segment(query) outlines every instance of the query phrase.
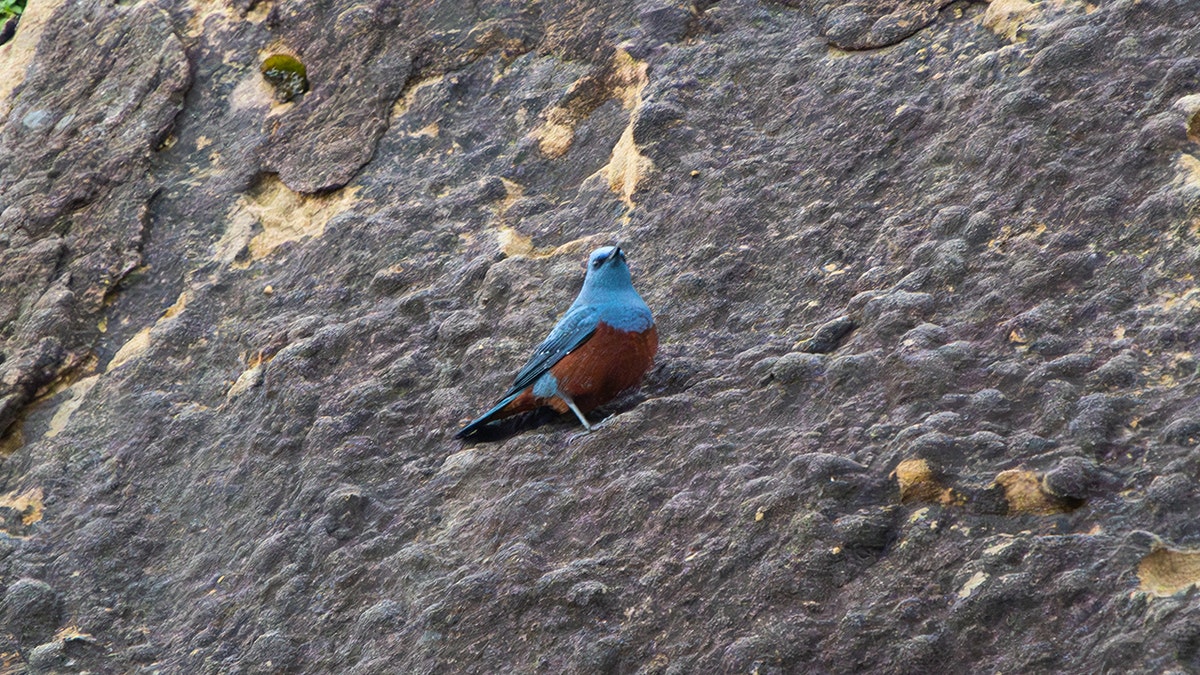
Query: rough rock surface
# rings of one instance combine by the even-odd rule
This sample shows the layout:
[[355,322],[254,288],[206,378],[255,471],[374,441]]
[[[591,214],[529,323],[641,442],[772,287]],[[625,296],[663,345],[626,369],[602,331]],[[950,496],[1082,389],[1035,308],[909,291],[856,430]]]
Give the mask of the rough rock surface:
[[[1200,347],[1200,17],[1191,0],[958,0],[486,1],[68,0],[32,4],[0,62],[21,65],[0,95],[0,667],[4,672],[383,673],[1200,672],[1199,576]],[[641,393],[616,403],[599,431],[582,437],[571,419],[528,419],[499,441],[465,446],[451,439],[459,424],[488,406],[576,292],[588,250],[616,240],[627,247],[638,287],[659,318],[660,356]],[[311,90],[288,104],[275,101],[257,66],[273,52],[303,60]]]

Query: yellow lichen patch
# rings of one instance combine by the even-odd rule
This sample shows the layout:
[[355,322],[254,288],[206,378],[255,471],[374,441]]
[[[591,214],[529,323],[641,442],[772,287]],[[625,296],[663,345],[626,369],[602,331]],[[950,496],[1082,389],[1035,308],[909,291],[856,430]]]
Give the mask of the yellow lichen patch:
[[243,371],[227,392],[226,399],[231,400],[248,390],[261,384],[263,380],[263,368],[261,360],[260,362]]
[[87,395],[99,380],[99,375],[93,375],[77,382],[67,389],[71,397],[62,402],[52,417],[44,436],[50,438],[57,436],[67,425],[71,417],[80,406]]
[[1029,226],[1029,229],[1021,228],[1015,228],[1011,225],[1006,225],[1002,226],[998,235],[987,243],[989,251],[1000,253],[1004,253],[1004,247],[1011,241],[1023,239],[1035,240],[1047,231],[1048,227],[1043,223],[1036,223]]
[[1044,491],[1040,477],[1035,472],[1019,469],[1011,469],[999,473],[993,482],[1002,488],[1011,512],[1044,515],[1068,512],[1073,509],[1062,500]]
[[624,108],[632,111],[641,104],[643,91],[648,83],[648,64],[633,58],[629,53],[622,49],[618,49],[615,56],[613,73],[610,79],[613,83],[613,95],[622,100]]
[[[1200,187],[1200,160],[1191,154],[1183,153],[1178,158],[1175,165],[1176,171],[1176,181],[1177,185],[1187,187]],[[1192,132],[1189,124],[1189,136]]]
[[574,140],[574,128],[581,121],[586,118],[607,99],[613,96],[613,87],[606,77],[593,74],[581,78],[573,83],[559,103],[542,113],[542,122],[530,132],[530,136],[538,142],[540,151],[548,157],[554,159],[562,156],[569,150]]
[[78,626],[74,624],[70,624],[58,630],[54,636],[55,640],[75,640],[94,641],[94,636],[88,633],[82,632]]
[[555,247],[535,248],[528,257],[545,258],[561,256],[575,257],[582,253],[589,252],[595,247],[611,241],[611,234],[596,234],[571,241]]
[[210,18],[216,17],[217,21],[227,24],[243,20],[256,25],[262,23],[267,16],[272,3],[268,2],[259,2],[251,11],[247,12],[244,18],[239,15],[232,5],[221,0],[191,0],[188,5],[191,15],[187,23],[185,34],[190,38],[195,38],[204,34],[206,25]]
[[22,675],[28,672],[27,668],[25,667],[26,661],[19,652],[0,652],[0,675]]
[[[1016,539],[1009,538],[986,548],[982,551],[987,555],[994,556],[1010,547],[1015,543]],[[1011,535],[1001,534],[1000,537],[1011,537]]]
[[901,503],[916,502],[933,502],[945,505],[960,504],[964,501],[953,489],[943,486],[939,481],[936,472],[927,460],[918,458],[902,460],[889,477],[899,484]]
[[630,208],[635,207],[632,197],[641,181],[654,167],[653,162],[639,151],[633,135],[633,130],[638,108],[642,102],[642,93],[648,82],[648,64],[633,59],[626,51],[618,49],[615,59],[612,78],[614,95],[621,99],[624,107],[631,112],[629,122],[614,147],[609,163],[600,169],[598,173],[606,178],[611,190],[619,195]]
[[175,317],[185,309],[191,296],[190,292],[184,291],[179,295],[174,303],[164,311],[158,322]]
[[124,344],[110,360],[104,372],[110,372],[127,362],[140,356],[147,350],[151,342],[151,333],[154,328],[178,315],[185,309],[191,296],[190,292],[185,290],[181,293],[173,304],[165,310],[153,325],[142,329]]
[[523,235],[511,227],[501,226],[498,230],[498,237],[500,249],[506,256],[518,256],[527,255],[533,251],[532,238],[526,235]]
[[1037,12],[1036,6],[1026,0],[992,0],[980,20],[981,25],[1007,40],[1016,41],[1022,29],[1026,27]]
[[431,122],[431,123],[414,132],[408,133],[408,136],[413,138],[422,137],[437,138],[440,132],[440,128],[437,122]]
[[[1200,189],[1200,159],[1183,152],[1175,161],[1175,190],[1190,192]],[[1200,110],[1196,110],[1188,119],[1188,138],[1194,142],[1200,142]],[[1200,234],[1200,220],[1193,220],[1190,230],[1194,236]]]
[[1140,582],[1140,590],[1158,596],[1169,596],[1200,583],[1200,551],[1188,551],[1176,550],[1163,547],[1150,553],[1139,563],[1137,572]]
[[139,356],[145,352],[149,346],[150,342],[150,335],[151,327],[147,327],[142,329],[123,345],[111,359],[105,371],[110,372],[127,362]]
[[518,200],[524,196],[524,186],[505,178],[500,178],[506,192],[505,196],[500,202],[497,211],[497,215],[502,216]]
[[[427,87],[435,85],[443,81],[444,75],[438,75],[420,80],[408,88],[404,95],[399,98],[393,106],[391,113],[392,118],[402,115],[408,111],[414,102],[416,97],[421,90]],[[436,136],[436,123],[433,123],[434,133]]]
[[554,109],[544,123],[531,132],[532,137],[538,141],[539,148],[543,154],[552,159],[560,157],[568,151],[574,141],[574,130],[573,123],[566,118],[566,112],[561,109]]
[[10,93],[24,81],[27,68],[32,61],[45,25],[49,19],[63,3],[63,0],[38,0],[27,4],[21,16],[18,29],[12,40],[0,47],[0,73],[4,74],[0,79],[0,119],[5,118],[11,110]]
[[1156,305],[1144,306],[1145,309],[1160,309],[1166,312],[1171,312],[1183,309],[1195,309],[1200,308],[1200,288],[1193,287],[1180,292],[1167,292],[1160,295],[1160,300]]
[[4,458],[10,456],[20,448],[24,443],[23,425],[24,423],[24,414],[19,414],[9,427],[0,438],[0,458]]
[[1200,94],[1190,94],[1182,97],[1176,100],[1172,106],[1173,109],[1180,112],[1184,115],[1184,123],[1189,140],[1196,142],[1200,141]]
[[253,213],[240,207],[240,201],[238,206],[230,216],[225,229],[221,237],[214,246],[213,260],[228,265],[233,264],[246,249],[254,234],[254,230],[258,222]]
[[95,372],[98,364],[98,360],[95,355],[90,353],[84,356],[69,355],[67,360],[60,368],[56,377],[47,384],[38,389],[35,393],[34,402],[40,402],[57,395],[71,387],[81,378]]
[[[244,268],[268,254],[283,243],[322,235],[329,219],[355,205],[360,187],[346,188],[329,194],[316,196],[299,194],[291,190],[275,175],[268,175],[250,193],[240,198],[229,214],[229,224],[216,249],[216,259],[223,262],[232,262],[235,267]],[[249,258],[243,258],[240,253],[248,248]],[[258,233],[250,236],[256,224],[259,229]]]
[[32,488],[21,492],[11,492],[0,496],[0,507],[11,508],[20,514],[22,525],[27,526],[34,524],[42,519],[44,510],[44,494],[42,488]]
[[989,575],[981,571],[971,576],[957,592],[958,598],[966,598],[970,596],[972,592],[986,581],[989,577]]
[[611,241],[611,236],[607,234],[597,234],[574,240],[558,246],[536,247],[532,245],[532,239],[510,227],[501,226],[497,230],[497,235],[501,249],[507,256],[518,256],[533,259],[544,259],[562,256],[575,257],[595,247]]
[[611,190],[620,195],[622,200],[631,208],[635,205],[631,196],[636,192],[638,184],[653,167],[653,162],[640,153],[633,138],[633,126],[631,121],[622,134],[613,150],[609,163],[599,171],[605,177]]
[[632,136],[632,125],[642,100],[642,92],[648,82],[648,64],[635,59],[622,49],[618,49],[612,64],[603,74],[590,74],[574,82],[560,103],[542,114],[542,123],[530,132],[530,136],[538,142],[540,151],[551,159],[563,156],[570,148],[574,140],[574,129],[579,122],[587,117],[609,98],[619,100],[624,109],[631,111],[629,124],[614,148],[612,161],[596,173],[605,177],[613,191],[622,194],[624,200],[632,206],[631,197],[642,175],[652,167],[652,163],[638,152]]

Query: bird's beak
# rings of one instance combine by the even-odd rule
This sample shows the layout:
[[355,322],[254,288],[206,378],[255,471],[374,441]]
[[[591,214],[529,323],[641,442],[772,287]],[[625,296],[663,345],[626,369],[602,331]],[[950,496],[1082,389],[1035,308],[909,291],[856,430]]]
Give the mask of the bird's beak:
[[610,260],[619,258],[623,256],[623,252],[618,244],[612,256],[610,256]]

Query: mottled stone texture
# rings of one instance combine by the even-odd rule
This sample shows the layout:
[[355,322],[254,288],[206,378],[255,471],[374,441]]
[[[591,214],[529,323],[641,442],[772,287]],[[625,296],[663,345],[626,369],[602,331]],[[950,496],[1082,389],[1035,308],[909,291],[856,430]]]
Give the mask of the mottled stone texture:
[[[992,1],[547,0],[543,1],[67,0],[42,24],[35,53],[0,118],[0,671],[68,673],[425,673],[1200,672],[1199,556],[1200,386],[1200,16],[1191,0]],[[615,241],[627,249],[638,288],[659,317],[660,355],[641,392],[609,407],[609,421],[586,437],[570,418],[527,418],[494,442],[463,446],[451,434],[491,402],[576,293],[588,250]],[[258,72],[262,59],[278,52],[304,61],[311,90],[282,105]]]

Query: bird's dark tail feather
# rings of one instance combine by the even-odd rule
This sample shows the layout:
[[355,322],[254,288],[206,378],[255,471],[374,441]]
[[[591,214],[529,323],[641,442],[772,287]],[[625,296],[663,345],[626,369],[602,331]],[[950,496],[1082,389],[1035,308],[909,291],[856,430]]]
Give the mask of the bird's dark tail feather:
[[455,438],[460,439],[465,439],[475,434],[482,426],[486,424],[503,408],[516,398],[520,394],[513,394],[506,397],[485,413],[465,426],[455,434]]

